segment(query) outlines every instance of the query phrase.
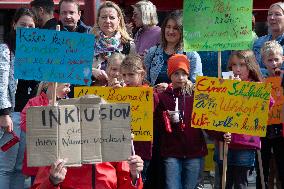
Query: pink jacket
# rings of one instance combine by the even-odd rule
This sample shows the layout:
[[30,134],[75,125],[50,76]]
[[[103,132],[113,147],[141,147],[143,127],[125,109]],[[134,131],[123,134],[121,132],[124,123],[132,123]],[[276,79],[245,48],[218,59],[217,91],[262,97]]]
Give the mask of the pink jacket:
[[[229,146],[230,148],[235,149],[259,149],[261,148],[261,144],[260,137],[256,136],[253,136],[241,134],[232,134],[231,144],[230,142]],[[271,97],[270,96],[270,101],[269,108],[271,108],[275,103],[274,99]]]

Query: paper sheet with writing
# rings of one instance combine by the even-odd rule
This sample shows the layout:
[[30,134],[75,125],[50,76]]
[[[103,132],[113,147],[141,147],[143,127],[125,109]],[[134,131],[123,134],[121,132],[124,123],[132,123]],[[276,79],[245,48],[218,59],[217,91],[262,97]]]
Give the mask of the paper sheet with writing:
[[70,83],[73,84],[90,85],[92,72],[91,69],[93,61],[94,45],[94,35],[72,32],[26,28],[17,28],[16,37],[15,77],[21,79],[43,81]]
[[[44,166],[49,165],[54,162],[57,158],[68,158],[68,165],[79,165],[83,163],[94,163],[108,161],[122,161],[127,159],[131,154],[130,118],[130,105],[126,103],[116,104],[102,104],[96,99],[86,99],[79,100],[73,105],[65,105],[70,103],[65,101],[64,105],[41,107],[32,107],[27,110],[27,144],[28,166]],[[70,100],[74,103],[76,101]]]
[[227,80],[210,77],[197,77],[194,96],[194,105],[192,115],[191,126],[197,128],[198,128],[242,134],[246,134],[256,136],[266,136],[266,128],[268,119],[268,115],[270,99],[271,85],[264,83],[249,82],[234,80]]
[[283,118],[283,114],[282,110],[284,102],[283,91],[282,87],[281,86],[281,77],[268,77],[270,78],[266,78],[265,81],[267,83],[271,83],[272,85],[272,87],[271,94],[275,102],[270,111],[269,110],[268,125],[274,124],[278,124],[282,123]]
[[135,135],[134,140],[137,141],[151,141],[153,136],[153,89],[150,87],[127,87],[115,89],[110,87],[74,87],[74,96],[75,98],[83,96],[88,94],[92,94],[97,95],[105,99],[106,101],[111,103],[120,102],[130,103],[131,107],[131,117],[132,115],[131,124],[131,129],[133,134]]
[[228,0],[184,0],[183,15],[183,27],[184,29],[183,34],[185,51],[211,51],[234,50],[242,50],[251,49],[253,41],[252,34],[252,0],[234,0],[236,1]]

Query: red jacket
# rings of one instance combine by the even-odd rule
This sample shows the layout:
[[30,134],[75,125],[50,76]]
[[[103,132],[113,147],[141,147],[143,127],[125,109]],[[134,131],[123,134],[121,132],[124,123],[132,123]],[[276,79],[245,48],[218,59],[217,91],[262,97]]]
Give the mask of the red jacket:
[[[108,162],[100,163],[95,165],[84,165],[81,167],[73,167],[67,168],[67,173],[64,181],[57,186],[53,186],[49,179],[49,167],[41,167],[38,172],[34,184],[30,189],[93,189],[91,185],[95,185],[95,189],[142,189],[143,185],[141,177],[137,180],[136,186],[132,185],[132,182],[130,177],[129,166],[127,162],[123,161],[124,162]],[[95,171],[93,171],[92,166],[95,166]],[[95,177],[94,182],[93,178]]]
[[[193,93],[191,96],[187,95],[182,95],[180,90],[174,90],[170,84],[164,93],[158,93],[158,98],[154,98],[155,104],[155,112],[154,117],[155,125],[155,129],[159,138],[160,150],[162,157],[188,158],[196,158],[204,156],[207,154],[207,148],[205,140],[201,129],[193,128],[191,126],[191,117],[193,106]],[[175,124],[171,123],[172,132],[171,133],[166,130],[166,126],[163,117],[163,111],[169,110],[174,111],[175,107],[175,97],[178,97],[179,105],[179,110],[184,110],[184,119],[185,127],[182,131],[180,124]]]
[[[48,106],[49,102],[49,100],[47,96],[43,91],[41,94],[35,97],[30,99],[24,108],[21,113],[21,121],[20,126],[22,131],[26,132],[26,112],[29,107],[34,106]],[[38,168],[36,167],[27,167],[27,157],[26,150],[25,150],[23,163],[23,167],[22,170],[23,174],[31,176],[35,176],[38,170]]]

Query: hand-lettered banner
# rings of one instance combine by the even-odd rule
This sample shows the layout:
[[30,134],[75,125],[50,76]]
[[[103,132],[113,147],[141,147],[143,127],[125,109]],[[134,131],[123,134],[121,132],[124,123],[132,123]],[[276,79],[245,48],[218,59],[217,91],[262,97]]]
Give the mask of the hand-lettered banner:
[[184,43],[184,47],[186,51],[210,51],[233,50],[240,50],[251,49],[252,43],[252,0],[239,0],[235,1],[229,0],[193,0],[195,1],[184,0],[183,19],[183,23],[184,29],[183,33]]
[[89,85],[91,82],[91,76],[92,74],[91,69],[93,61],[94,45],[94,35],[86,34],[82,34],[74,32],[69,32],[50,30],[36,29],[18,28],[16,35],[16,45],[15,72],[15,77],[21,79],[56,82],[60,82],[85,85]]
[[210,77],[197,77],[194,98],[194,104],[191,123],[192,127],[213,130],[227,132],[257,136],[265,136],[268,117],[270,98],[271,85],[266,83],[261,83],[221,79]]
[[[130,123],[131,115],[129,103],[101,103],[99,97],[78,98],[75,103],[74,99],[64,101],[65,105],[52,106],[30,107],[27,111],[27,154],[28,166],[49,166],[59,158],[68,158],[67,165],[79,165],[87,163],[93,163],[113,161],[125,161],[131,154],[131,138]],[[74,103],[72,106],[70,103]]]
[[115,89],[110,87],[75,87],[74,92],[74,97],[80,97],[89,94],[93,94],[99,96],[103,98],[108,102],[123,102],[130,103],[131,107],[131,114],[132,118],[131,125],[132,129],[131,130],[134,135],[135,133],[134,141],[151,141],[153,136],[153,89],[149,87],[128,87]]
[[283,90],[281,86],[281,77],[268,77],[270,78],[266,78],[265,81],[267,83],[271,83],[272,85],[272,87],[271,94],[275,102],[268,114],[268,125],[274,124],[278,124],[282,123],[283,116],[282,107],[283,109],[284,99],[283,94]]

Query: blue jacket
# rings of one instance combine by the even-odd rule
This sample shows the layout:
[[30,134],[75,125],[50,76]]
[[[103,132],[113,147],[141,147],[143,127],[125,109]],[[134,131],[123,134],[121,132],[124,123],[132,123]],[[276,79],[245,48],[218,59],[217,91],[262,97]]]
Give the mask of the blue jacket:
[[[144,62],[146,67],[147,73],[147,80],[152,84],[150,85],[154,86],[157,79],[165,61],[163,57],[163,53],[164,51],[160,44],[157,46],[151,47],[145,57]],[[194,51],[195,52],[186,52],[187,57],[190,61],[190,80],[195,83],[196,77],[197,76],[201,76],[203,75],[202,70],[202,66],[201,59],[198,53]],[[183,51],[178,51],[175,53],[179,54],[183,54]]]
[[14,56],[11,52],[6,44],[0,44],[0,115],[8,115],[12,110],[15,106],[15,96],[17,85],[17,81],[14,77]]

